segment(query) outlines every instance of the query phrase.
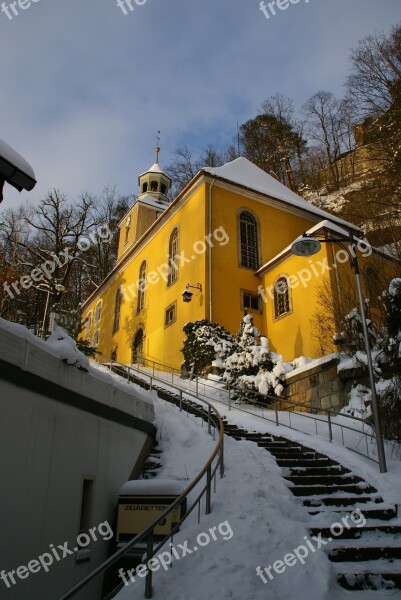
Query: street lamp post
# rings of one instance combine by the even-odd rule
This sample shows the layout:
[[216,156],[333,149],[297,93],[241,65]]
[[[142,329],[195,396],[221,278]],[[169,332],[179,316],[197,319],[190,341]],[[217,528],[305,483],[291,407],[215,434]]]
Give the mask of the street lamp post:
[[377,398],[369,337],[361,282],[360,271],[353,234],[349,233],[349,241],[351,250],[343,244],[343,239],[326,238],[325,236],[311,236],[305,233],[292,244],[291,249],[292,253],[299,256],[311,256],[319,252],[321,248],[321,243],[332,243],[337,244],[347,251],[355,275],[362,325],[364,342],[367,358],[367,362],[371,391],[373,419],[376,436],[379,464],[380,472],[383,473],[387,472],[386,462],[383,438],[378,400]]
[[[32,286],[37,290],[47,292],[47,295],[43,320],[42,327],[42,338],[45,339],[46,325],[48,311],[50,299],[50,295],[55,292],[51,292],[51,287],[45,284],[47,287],[39,287],[44,285],[42,283],[38,286]],[[54,287],[57,292],[62,292],[66,291],[64,286],[60,284],[56,283]]]

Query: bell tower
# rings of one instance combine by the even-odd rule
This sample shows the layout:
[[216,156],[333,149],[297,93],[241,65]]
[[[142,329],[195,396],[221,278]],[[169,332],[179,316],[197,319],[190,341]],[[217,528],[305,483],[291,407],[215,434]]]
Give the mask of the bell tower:
[[[169,176],[165,174],[159,165],[159,158],[160,148],[158,144],[155,149],[156,155],[156,162],[144,173],[139,176],[138,181],[141,192],[137,199],[139,200],[147,195],[163,202],[168,202],[168,198],[167,195],[171,187],[172,181]],[[160,138],[161,137],[156,138],[159,145]]]
[[151,226],[162,214],[168,206],[169,200],[167,195],[171,187],[172,181],[170,177],[162,170],[159,164],[160,143],[160,132],[158,131],[156,151],[156,162],[145,172],[138,176],[138,180],[140,192],[131,208],[122,219],[118,225],[120,230],[118,254],[117,261],[119,261],[126,253],[144,234]]

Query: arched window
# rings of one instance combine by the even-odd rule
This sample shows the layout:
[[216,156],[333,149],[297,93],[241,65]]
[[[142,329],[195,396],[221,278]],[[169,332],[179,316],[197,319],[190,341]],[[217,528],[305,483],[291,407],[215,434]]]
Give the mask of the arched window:
[[85,335],[88,335],[92,325],[92,311],[90,311],[85,321]]
[[156,180],[152,180],[150,183],[150,190],[153,191],[157,191],[158,189],[158,182]]
[[286,277],[280,277],[276,282],[274,286],[274,315],[275,319],[276,319],[290,312],[290,303],[288,282]]
[[259,261],[258,252],[258,246],[257,223],[255,217],[250,213],[244,210],[240,215],[240,221],[239,225],[240,233],[240,264],[244,267],[253,269],[257,269]]
[[179,234],[177,226],[172,232],[170,236],[168,252],[169,271],[168,278],[168,285],[173,284],[178,278],[178,266],[175,261],[175,260],[178,255],[179,251]]
[[113,333],[115,333],[119,328],[120,322],[120,318],[122,299],[123,298],[122,294],[121,287],[118,287],[115,298],[114,314],[113,325]]
[[92,340],[92,344],[93,348],[97,348],[97,347],[99,343],[99,329],[97,329],[94,334]]
[[161,186],[161,192],[162,194],[166,194],[166,184],[162,183]]
[[94,324],[98,323],[101,317],[102,301],[99,301],[96,306],[94,320]]
[[137,306],[137,313],[141,312],[145,305],[145,295],[146,273],[146,261],[143,261],[140,267],[139,272],[138,284],[137,285],[138,289]]
[[143,193],[147,192],[148,188],[148,183],[146,182],[144,182],[142,187],[142,191]]

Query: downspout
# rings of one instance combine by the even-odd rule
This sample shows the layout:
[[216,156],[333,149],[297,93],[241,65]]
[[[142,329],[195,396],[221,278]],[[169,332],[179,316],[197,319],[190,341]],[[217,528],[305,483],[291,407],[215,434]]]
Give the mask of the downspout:
[[212,237],[212,189],[216,179],[215,175],[211,184],[209,188],[209,319],[212,323],[213,310],[212,312],[212,245],[211,241]]

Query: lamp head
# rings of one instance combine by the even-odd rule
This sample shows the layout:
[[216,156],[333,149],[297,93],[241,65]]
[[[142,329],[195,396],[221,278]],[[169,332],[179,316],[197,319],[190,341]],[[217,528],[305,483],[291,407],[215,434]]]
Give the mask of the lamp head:
[[292,244],[291,248],[291,252],[296,255],[305,257],[307,256],[311,256],[317,253],[321,250],[321,243],[317,240],[310,237],[305,234],[300,238],[299,238]]
[[186,289],[182,294],[183,301],[187,303],[191,302],[193,294],[190,290]]

